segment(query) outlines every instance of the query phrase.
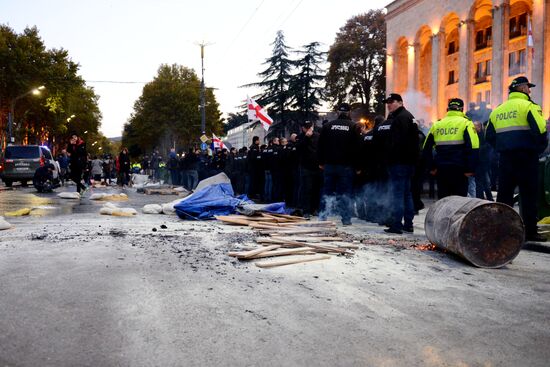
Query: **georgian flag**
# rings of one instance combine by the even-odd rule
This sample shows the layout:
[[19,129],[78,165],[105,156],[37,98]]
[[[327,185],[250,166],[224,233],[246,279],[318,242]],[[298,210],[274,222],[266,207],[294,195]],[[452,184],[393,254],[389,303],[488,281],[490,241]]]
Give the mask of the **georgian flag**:
[[247,113],[249,121],[260,121],[265,130],[268,131],[270,126],[273,122],[273,120],[266,112],[262,107],[258,105],[256,101],[253,98],[247,97],[247,101],[248,109]]
[[212,148],[214,149],[218,148],[221,149],[225,148],[224,143],[220,140],[222,139],[218,138],[215,134],[212,134]]

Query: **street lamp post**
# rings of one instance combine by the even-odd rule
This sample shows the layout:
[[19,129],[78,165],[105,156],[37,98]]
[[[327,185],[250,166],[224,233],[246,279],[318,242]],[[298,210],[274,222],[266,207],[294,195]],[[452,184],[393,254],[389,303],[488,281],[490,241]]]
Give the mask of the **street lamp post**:
[[41,90],[45,89],[45,86],[40,86],[18,96],[13,99],[10,104],[10,111],[8,117],[8,126],[9,144],[13,144],[14,142],[14,138],[12,132],[13,123],[15,114],[15,107],[17,100],[18,100],[30,94],[36,95],[40,95]]

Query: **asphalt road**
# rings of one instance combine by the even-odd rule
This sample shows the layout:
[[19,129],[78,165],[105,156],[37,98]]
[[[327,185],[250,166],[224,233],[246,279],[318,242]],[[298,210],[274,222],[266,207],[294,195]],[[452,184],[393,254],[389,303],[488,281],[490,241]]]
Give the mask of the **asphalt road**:
[[[139,214],[128,219],[98,215],[100,204],[84,199],[79,203],[58,200],[55,194],[36,195],[31,188],[0,191],[0,213],[25,206],[50,207],[58,209],[34,209],[29,216],[8,219],[16,228],[0,232],[0,366],[429,366],[524,366],[547,367],[550,356],[550,254],[524,250],[512,263],[501,269],[477,269],[446,253],[416,250],[412,245],[427,243],[422,231],[422,216],[415,219],[415,235],[389,236],[382,233],[382,228],[354,220],[353,226],[338,228],[351,240],[366,242],[353,258],[335,257],[327,261],[264,270],[228,257],[225,252],[252,241],[253,232],[213,222],[184,222],[173,216]],[[146,203],[172,201],[174,196],[144,196],[127,189],[130,201],[118,205],[139,208]]]

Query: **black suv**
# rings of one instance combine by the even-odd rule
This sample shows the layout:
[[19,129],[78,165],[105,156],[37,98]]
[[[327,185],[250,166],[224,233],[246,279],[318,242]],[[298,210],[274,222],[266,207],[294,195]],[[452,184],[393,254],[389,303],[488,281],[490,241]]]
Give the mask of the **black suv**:
[[59,164],[54,160],[49,148],[44,146],[32,145],[11,145],[6,147],[3,153],[0,157],[0,177],[7,187],[11,187],[14,181],[19,181],[26,186],[28,181],[31,181],[37,168],[46,164],[52,164],[54,168],[53,176],[55,181],[59,179]]

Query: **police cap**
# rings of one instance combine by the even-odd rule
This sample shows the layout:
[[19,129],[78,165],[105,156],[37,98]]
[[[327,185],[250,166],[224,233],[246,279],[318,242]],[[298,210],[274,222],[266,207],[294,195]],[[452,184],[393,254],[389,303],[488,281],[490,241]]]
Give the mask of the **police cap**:
[[382,99],[382,103],[386,103],[384,104],[390,103],[395,101],[399,102],[403,102],[403,101],[402,97],[398,94],[394,93],[390,93],[388,97],[383,100]]
[[345,103],[340,103],[337,108],[337,111],[342,112],[350,112],[351,108],[349,104],[344,102]]
[[529,82],[528,78],[524,76],[520,76],[520,77],[515,78],[511,83],[509,87],[510,92],[511,91],[515,89],[517,87],[523,85],[527,85],[531,88],[536,86],[536,85]]
[[448,110],[451,110],[462,111],[464,107],[464,102],[462,99],[458,98],[453,98],[449,100],[448,105]]

